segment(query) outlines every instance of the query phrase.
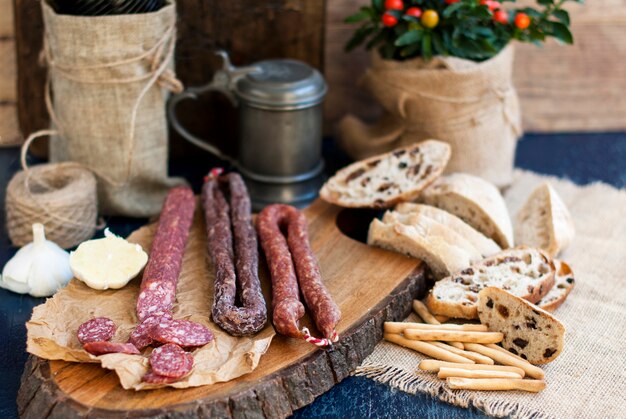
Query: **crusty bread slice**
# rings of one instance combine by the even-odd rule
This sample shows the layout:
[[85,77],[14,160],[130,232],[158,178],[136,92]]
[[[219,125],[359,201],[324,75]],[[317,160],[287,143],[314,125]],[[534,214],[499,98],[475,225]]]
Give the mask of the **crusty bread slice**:
[[523,247],[508,249],[474,264],[467,268],[437,282],[427,297],[426,302],[432,313],[451,317],[473,319],[478,318],[477,305],[478,293],[485,287],[494,286],[502,288],[520,297],[535,303],[545,296],[554,284],[555,267],[550,257],[539,249]]
[[575,234],[574,225],[569,212],[566,206],[553,188],[546,182],[540,185],[532,192],[522,208],[517,214],[515,228],[515,239],[516,243],[543,249],[552,256],[556,256],[559,252],[569,245],[573,239]]
[[497,243],[503,248],[509,248],[513,246],[513,231],[510,218],[504,201],[499,191],[494,185],[479,177],[462,173],[455,173],[440,178],[420,195],[420,199],[427,204],[438,207],[455,215]]
[[435,140],[426,140],[354,163],[340,170],[326,182],[320,191],[320,197],[328,202],[344,207],[365,208],[389,208],[400,202],[410,201],[416,198],[422,190],[432,183],[444,170],[450,157],[450,146],[446,143]]
[[556,270],[555,277],[555,284],[550,290],[536,305],[545,310],[551,312],[555,310],[565,301],[575,284],[575,280],[573,272],[568,264],[560,260],[554,260]]
[[[401,203],[395,207],[394,211],[399,214],[412,215],[429,218],[446,226],[454,231],[469,241],[481,254],[484,257],[490,256],[502,250],[493,240],[487,237],[453,214],[432,206],[413,203]],[[410,217],[399,217],[400,220],[410,220]]]
[[368,235],[368,244],[394,251],[423,260],[430,268],[436,278],[441,278],[457,270],[461,267],[467,266],[473,261],[482,258],[479,253],[471,244],[443,225],[427,220],[419,225],[409,226],[393,222],[387,223],[374,219],[370,225]]
[[537,307],[523,299],[497,287],[488,287],[479,292],[478,303],[478,312],[481,323],[485,325],[492,331],[504,333],[504,338],[501,345],[512,353],[534,364],[544,364],[553,360],[562,352],[565,330],[565,326],[550,313]]

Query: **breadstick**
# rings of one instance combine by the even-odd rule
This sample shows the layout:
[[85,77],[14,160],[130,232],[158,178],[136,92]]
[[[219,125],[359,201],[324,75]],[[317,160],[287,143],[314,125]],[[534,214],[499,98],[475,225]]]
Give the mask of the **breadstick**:
[[438,372],[442,368],[451,368],[471,370],[492,371],[507,371],[516,373],[524,377],[525,373],[523,369],[511,366],[494,365],[476,364],[461,364],[431,359],[420,361],[419,369],[432,372]]
[[[429,311],[425,304],[419,300],[413,300],[413,309],[419,317],[421,317],[424,322],[429,324],[436,325],[441,325],[440,321],[435,318]],[[460,342],[451,342],[450,345],[462,350],[464,349],[464,345]]]
[[412,308],[425,323],[434,324],[440,324],[440,322],[431,314],[426,306],[422,301],[418,300],[413,300]]
[[495,349],[490,348],[486,346],[473,343],[465,344],[469,350],[482,354],[491,358],[495,361],[505,365],[515,366],[524,370],[528,376],[539,379],[543,379],[545,375],[544,371],[526,361],[518,359],[511,354],[505,353]]
[[503,378],[520,379],[523,377],[518,373],[506,371],[497,371],[475,370],[468,370],[460,368],[452,368],[444,367],[439,370],[438,374],[438,378],[458,377],[465,378]]
[[441,360],[463,364],[474,364],[473,360],[461,356],[440,348],[427,342],[413,341],[396,334],[390,334],[384,333],[384,339],[388,341],[416,351],[432,357]]
[[523,359],[523,358],[510,352],[506,349],[498,345],[494,344],[487,344],[483,346],[490,348],[511,356],[523,362],[528,362],[528,361]]
[[446,316],[440,315],[434,315],[433,317],[438,321],[441,323],[443,323],[447,322],[450,318]]
[[405,337],[415,340],[428,341],[432,341],[437,340],[442,341],[463,342],[466,348],[466,342],[477,343],[495,343],[503,340],[503,334],[499,332],[475,332],[459,331],[437,330],[405,329],[403,333]]
[[461,350],[446,343],[434,341],[435,342],[428,342],[436,346],[449,351],[458,355],[463,356],[474,361],[479,364],[484,364],[493,365],[494,361],[490,358],[480,354],[473,352],[469,351]]
[[459,331],[471,331],[488,332],[488,328],[484,325],[478,324],[464,324],[460,325],[454,324],[444,324],[440,325],[409,322],[384,322],[384,329],[386,333],[402,333],[406,329],[442,330]]
[[452,389],[481,390],[519,390],[531,392],[538,392],[546,388],[546,382],[542,380],[508,379],[504,378],[478,379],[464,378],[451,378],[447,378],[447,384]]

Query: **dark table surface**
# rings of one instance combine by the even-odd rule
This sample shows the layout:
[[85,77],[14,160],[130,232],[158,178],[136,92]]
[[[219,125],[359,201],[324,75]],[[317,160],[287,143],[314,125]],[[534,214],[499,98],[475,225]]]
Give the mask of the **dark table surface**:
[[[602,134],[572,134],[528,135],[519,143],[516,159],[516,166],[545,174],[568,178],[579,184],[602,181],[623,189],[626,185],[626,133],[606,133]],[[476,409],[464,409],[443,403],[430,396],[422,394],[410,395],[362,377],[349,377],[312,403],[296,412],[295,416],[300,418],[315,417],[411,417],[430,418],[483,417]],[[25,351],[26,332],[24,324],[30,317],[32,309],[44,300],[12,293],[0,288],[0,419],[17,418],[16,399],[20,378],[27,355]],[[17,250],[11,246],[6,232],[4,202],[6,186],[13,173],[19,168],[18,149],[0,149],[0,268]],[[197,190],[207,168],[216,164],[208,156],[205,164],[175,164],[170,168],[173,174],[186,176]],[[126,235],[146,222],[147,220],[112,217],[106,221],[117,234]],[[326,140],[324,146],[328,173],[332,172],[348,162],[347,158],[335,148],[333,142]]]

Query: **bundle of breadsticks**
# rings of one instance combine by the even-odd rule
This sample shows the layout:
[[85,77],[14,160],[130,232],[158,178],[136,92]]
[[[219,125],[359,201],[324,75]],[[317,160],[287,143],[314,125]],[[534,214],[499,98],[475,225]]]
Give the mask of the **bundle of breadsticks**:
[[425,323],[399,322],[384,322],[384,339],[388,341],[416,351],[433,358],[421,361],[419,365],[420,370],[437,373],[439,378],[445,379],[450,389],[483,390],[519,390],[533,392],[539,392],[546,387],[543,370],[533,365],[526,360],[497,345],[504,337],[503,333],[490,331],[485,324],[458,324],[444,323],[449,319],[433,316],[421,301],[414,300],[413,309]]

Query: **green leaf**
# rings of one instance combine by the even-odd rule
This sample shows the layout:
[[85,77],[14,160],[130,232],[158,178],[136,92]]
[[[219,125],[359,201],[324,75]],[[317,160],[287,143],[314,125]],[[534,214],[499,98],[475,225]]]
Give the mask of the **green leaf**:
[[538,4],[547,6],[548,5],[552,5],[554,4],[554,0],[537,0],[537,2]]
[[438,33],[437,34],[436,32],[432,34],[432,39],[434,47],[435,50],[437,54],[447,56],[448,52],[445,46],[441,37]]
[[461,8],[465,6],[463,2],[459,1],[460,2],[454,3],[445,8],[442,14],[443,17],[446,18],[450,17],[454,12]]
[[432,49],[431,36],[431,32],[425,32],[422,38],[422,55],[424,59],[428,61],[432,58]]
[[569,26],[570,24],[570,19],[569,14],[566,10],[558,9],[560,10],[556,10],[552,13],[556,19],[557,19],[565,25]]
[[542,13],[532,8],[525,8],[519,11],[526,13],[529,16],[533,18],[540,19],[543,17]]
[[406,32],[397,39],[394,44],[397,46],[404,46],[412,44],[417,43],[422,39],[423,31],[421,30],[411,30]]
[[384,12],[384,0],[372,0],[372,5],[376,11],[381,12],[381,13]]
[[568,44],[573,44],[573,37],[568,27],[562,23],[558,22],[550,22],[552,27],[552,31],[551,32],[553,36],[562,42]]
[[366,10],[362,10],[348,17],[343,21],[346,23],[356,23],[369,18],[370,16],[370,12]]
[[377,29],[367,23],[356,30],[354,34],[351,38],[347,43],[345,47],[345,51],[350,51],[358,46],[371,34]]
[[378,32],[378,34],[368,41],[365,47],[366,47],[367,50],[373,49],[372,48],[384,40],[386,32],[382,30]]
[[400,55],[404,58],[410,58],[416,55],[420,48],[420,44],[419,43],[415,43],[404,48],[400,51]]

